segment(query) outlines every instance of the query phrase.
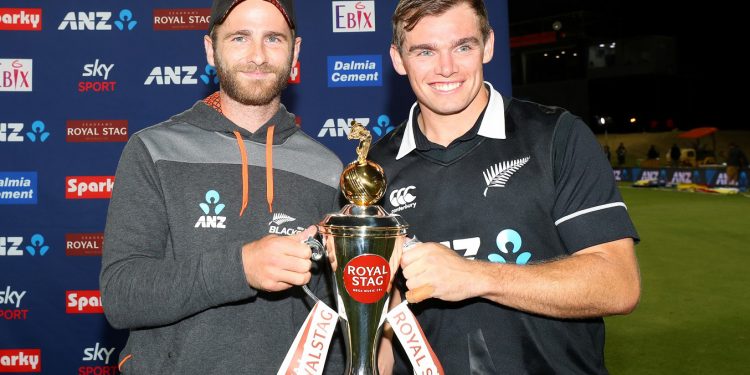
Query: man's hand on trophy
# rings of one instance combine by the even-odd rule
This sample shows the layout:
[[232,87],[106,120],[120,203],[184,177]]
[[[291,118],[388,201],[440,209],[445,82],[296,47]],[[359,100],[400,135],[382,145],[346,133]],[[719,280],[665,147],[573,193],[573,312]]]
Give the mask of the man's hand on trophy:
[[436,298],[447,301],[459,301],[473,297],[471,289],[474,272],[471,261],[465,259],[457,255],[454,250],[437,243],[420,243],[411,247],[402,254],[401,265],[408,289],[406,293],[406,299],[411,303],[417,303],[429,298]]
[[307,284],[311,278],[312,254],[311,248],[302,241],[316,233],[314,225],[299,233],[289,236],[269,235],[258,240],[244,245],[242,249],[242,263],[248,284],[255,289],[274,292],[285,290],[293,286]]

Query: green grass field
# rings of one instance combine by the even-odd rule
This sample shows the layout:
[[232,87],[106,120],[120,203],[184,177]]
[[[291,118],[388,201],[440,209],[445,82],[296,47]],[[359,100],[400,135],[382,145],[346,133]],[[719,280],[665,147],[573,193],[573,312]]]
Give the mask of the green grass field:
[[621,191],[643,242],[636,247],[642,274],[642,294],[639,306],[631,315],[607,318],[606,356],[607,366],[612,374],[750,374],[750,271],[750,197],[745,195],[723,196],[662,190],[638,189],[622,186]]

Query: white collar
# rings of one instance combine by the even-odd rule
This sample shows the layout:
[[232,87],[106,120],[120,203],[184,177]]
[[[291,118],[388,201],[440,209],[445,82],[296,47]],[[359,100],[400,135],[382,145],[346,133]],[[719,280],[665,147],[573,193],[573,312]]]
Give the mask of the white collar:
[[[489,101],[477,134],[488,138],[499,139],[506,139],[505,128],[505,120],[504,116],[505,110],[503,99],[500,93],[496,91],[490,83],[486,81],[484,83],[489,86]],[[409,114],[409,118],[406,124],[401,144],[396,159],[400,159],[415,149],[416,145],[413,133],[413,127],[417,120],[413,117],[415,108],[419,102],[415,102],[410,109]]]

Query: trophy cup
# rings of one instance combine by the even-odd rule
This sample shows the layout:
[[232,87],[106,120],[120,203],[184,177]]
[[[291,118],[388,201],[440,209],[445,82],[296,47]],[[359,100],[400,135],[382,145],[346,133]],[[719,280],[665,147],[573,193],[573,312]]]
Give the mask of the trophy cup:
[[[337,268],[334,273],[337,307],[346,346],[347,365],[345,374],[367,375],[378,374],[376,352],[382,332],[382,323],[388,310],[389,293],[395,273],[398,268],[407,227],[405,220],[398,215],[387,213],[380,205],[374,205],[386,191],[386,180],[382,168],[377,164],[366,159],[371,140],[370,132],[362,125],[353,121],[348,138],[361,140],[356,150],[358,158],[347,166],[341,175],[340,184],[343,193],[350,203],[338,212],[327,215],[318,226],[319,233],[330,255],[335,257]],[[320,254],[321,248],[313,249]],[[313,248],[317,245],[308,242]]]

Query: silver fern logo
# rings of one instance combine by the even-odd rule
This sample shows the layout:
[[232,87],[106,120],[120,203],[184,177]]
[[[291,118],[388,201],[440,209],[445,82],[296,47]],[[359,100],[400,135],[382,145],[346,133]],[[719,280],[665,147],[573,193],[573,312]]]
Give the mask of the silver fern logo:
[[272,224],[281,225],[288,222],[295,221],[296,219],[288,215],[281,213],[274,213],[272,217],[272,221],[267,224],[271,225]]
[[486,197],[487,192],[489,188],[500,187],[504,187],[512,175],[522,167],[530,160],[530,156],[527,157],[510,161],[501,162],[491,166],[483,172],[483,175],[487,186],[484,191],[483,195]]

